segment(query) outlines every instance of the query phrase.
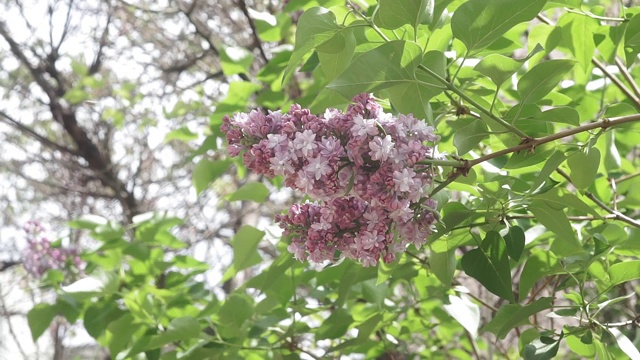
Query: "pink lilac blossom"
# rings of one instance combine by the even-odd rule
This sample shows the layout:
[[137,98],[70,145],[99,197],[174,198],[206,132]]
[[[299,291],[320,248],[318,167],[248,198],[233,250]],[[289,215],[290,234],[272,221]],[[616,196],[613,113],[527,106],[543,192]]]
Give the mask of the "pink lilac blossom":
[[34,221],[30,221],[22,227],[27,236],[27,246],[24,252],[23,266],[28,273],[33,276],[38,278],[43,276],[48,270],[56,270],[75,271],[81,267],[82,263],[77,250],[59,247],[53,247],[51,241],[46,237],[41,235],[44,231],[43,226],[39,223]]
[[379,261],[390,262],[410,244],[420,247],[432,232],[432,227],[437,218],[434,213],[437,203],[424,192],[432,185],[433,167],[420,161],[434,158],[434,149],[427,144],[437,141],[434,129],[411,115],[393,115],[383,112],[382,108],[369,94],[358,95],[345,112],[328,108],[323,115],[317,116],[295,104],[287,113],[273,112],[266,114],[256,111],[224,117],[221,129],[227,136],[230,156],[237,156],[244,151],[244,163],[251,171],[271,177],[283,176],[287,186],[306,193],[314,202],[292,205],[288,214],[277,216],[277,222],[293,240],[288,249],[299,261],[310,260],[314,262],[335,261],[340,257],[355,259],[365,266],[375,266]]

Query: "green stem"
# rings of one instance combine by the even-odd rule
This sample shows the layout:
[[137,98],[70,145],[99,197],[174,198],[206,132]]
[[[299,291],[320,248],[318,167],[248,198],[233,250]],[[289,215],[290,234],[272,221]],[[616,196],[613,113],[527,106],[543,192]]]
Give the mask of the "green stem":
[[450,83],[453,83],[457,77],[457,76],[462,68],[469,54],[469,52],[467,51],[462,59],[462,60],[459,66],[454,75],[451,79]]
[[451,160],[429,159],[424,159],[426,160],[419,161],[418,164],[424,165],[445,166],[459,167],[463,167],[465,166],[465,162],[463,161],[455,160]]
[[476,102],[462,91],[445,79],[430,69],[429,69],[423,65],[419,65],[418,68],[426,72],[431,76],[444,85],[447,89],[451,91],[457,95],[466,102],[474,107],[501,125],[520,137],[524,139],[530,138],[529,136],[506,121],[495,115],[493,113]]
[[590,12],[586,11],[580,11],[568,8],[564,8],[567,12],[572,13],[583,15],[597,20],[611,21],[620,22],[625,22],[629,21],[628,19],[615,17],[608,17],[596,15]]
[[[485,114],[515,134],[524,139],[530,138],[528,135],[494,114],[476,102],[451,83],[423,65],[417,67],[426,72],[444,85],[448,89],[456,94],[461,98],[476,108],[481,112]],[[373,23],[373,22],[361,13],[357,12],[364,20],[368,22],[372,29],[383,39],[388,42],[392,41]]]

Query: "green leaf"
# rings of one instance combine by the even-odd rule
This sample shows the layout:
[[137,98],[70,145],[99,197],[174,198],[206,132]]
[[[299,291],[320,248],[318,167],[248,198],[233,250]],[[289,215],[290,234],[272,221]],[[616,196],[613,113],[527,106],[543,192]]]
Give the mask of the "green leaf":
[[73,229],[82,229],[93,230],[100,226],[104,226],[108,224],[108,220],[100,216],[88,214],[80,217],[67,223],[68,226]]
[[544,342],[540,340],[536,340],[533,342],[525,346],[522,355],[525,360],[548,360],[553,359],[556,355],[558,351],[561,339],[562,340],[563,332],[558,340],[550,343]]
[[374,304],[380,308],[383,306],[384,299],[386,298],[389,292],[389,287],[387,283],[378,284],[376,283],[377,279],[369,279],[369,280],[362,282],[362,294],[363,298],[373,304]]
[[535,200],[529,205],[528,210],[534,215],[538,221],[548,229],[557,235],[552,245],[551,249],[557,256],[568,256],[584,252],[582,247],[576,236],[564,211],[555,209],[549,205],[549,203],[543,200]]
[[232,162],[229,160],[217,160],[213,161],[206,159],[201,159],[194,168],[192,175],[192,180],[197,194],[200,194],[209,187],[210,183],[220,177],[228,168]]
[[600,341],[594,339],[594,344],[596,348],[596,355],[598,360],[614,360],[614,359],[606,345],[605,345]]
[[34,306],[27,314],[27,318],[28,322],[31,332],[34,343],[49,327],[54,318],[58,312],[56,305],[42,303]]
[[112,321],[106,328],[106,338],[110,354],[112,358],[126,348],[133,339],[133,334],[140,329],[143,325],[135,323],[134,317],[130,313],[126,313],[116,320]]
[[602,310],[608,306],[628,300],[628,299],[636,296],[637,295],[633,292],[629,293],[629,294],[611,299],[602,302],[597,304],[597,311],[594,312],[592,316],[594,317]]
[[600,151],[595,147],[588,149],[588,153],[578,151],[568,158],[567,163],[571,171],[570,175],[572,182],[578,189],[583,190],[592,185],[597,174],[600,162]]
[[466,329],[473,338],[477,337],[480,321],[480,309],[478,305],[470,301],[465,295],[461,294],[460,296],[448,295],[448,302],[443,305],[445,311]]
[[[575,335],[571,335],[567,336],[566,340],[567,344],[572,351],[580,356],[585,359],[593,359],[596,354],[596,347],[593,343],[593,335],[591,331],[587,331],[585,335],[581,338]],[[590,337],[592,339],[588,342],[582,341],[585,339]]]
[[210,116],[210,123],[214,128],[214,132],[220,135],[219,129],[223,116],[232,114],[238,112],[245,112],[248,105],[249,100],[254,93],[262,89],[263,85],[242,81],[234,81],[229,84],[229,88],[227,92],[227,96],[220,102],[216,104],[215,111]]
[[532,120],[559,123],[563,123],[578,126],[580,121],[579,114],[574,108],[568,107],[556,107],[538,114],[533,117]]
[[545,50],[538,43],[531,52],[523,59],[515,60],[510,57],[498,54],[490,54],[482,59],[480,61],[473,69],[490,78],[493,83],[498,87],[499,87],[521,68],[524,62],[531,58],[534,55],[539,52]]
[[558,22],[557,26],[562,27],[562,42],[571,52],[585,73],[589,72],[592,67],[591,60],[594,55],[595,48],[594,35],[594,30],[599,27],[598,21],[588,16],[582,14],[570,13],[565,13]]
[[343,31],[338,33],[330,40],[317,49],[318,58],[324,74],[325,76],[325,81],[330,82],[343,72],[350,65],[356,46],[356,41],[351,28],[346,31]]
[[74,105],[79,104],[88,99],[89,99],[89,95],[85,90],[76,87],[69,90],[64,94],[64,99],[68,101],[71,105]]
[[549,144],[545,144],[537,147],[532,151],[522,151],[515,153],[509,157],[507,163],[501,168],[506,169],[517,169],[535,165],[548,159],[553,151],[553,147]]
[[263,237],[265,233],[249,225],[243,225],[236,234],[231,241],[231,245],[234,251],[234,258],[232,264],[223,277],[222,281],[226,281],[235,275],[239,271],[260,263],[263,260],[257,251],[257,247],[260,241]]
[[512,226],[504,237],[508,254],[514,261],[518,261],[524,249],[525,241],[525,236],[524,232],[522,228],[518,226]]
[[157,335],[151,337],[150,342],[146,345],[146,349],[154,349],[170,343],[189,340],[198,337],[200,332],[200,324],[195,318],[188,316],[173,319],[169,324],[167,330]]
[[336,339],[345,335],[349,327],[353,322],[353,318],[347,310],[341,308],[335,310],[327,319],[323,321],[319,328],[316,330],[315,337],[316,340],[331,339]]
[[550,60],[541,63],[535,66],[524,75],[518,82],[517,88],[522,104],[533,103],[544,98],[547,94],[553,90],[569,71],[573,68],[575,61],[571,60]]
[[398,40],[386,43],[362,54],[356,58],[344,73],[326,87],[337,91],[347,98],[363,92],[370,92],[391,86],[396,83],[407,82],[415,82],[415,70],[422,60],[422,49],[415,43]]
[[220,329],[223,336],[235,337],[241,334],[241,329],[245,322],[250,319],[254,312],[253,301],[251,298],[243,294],[233,293],[223,305],[218,313],[221,327]]
[[448,251],[442,252],[431,252],[429,259],[430,269],[441,282],[443,286],[447,288],[451,286],[452,280],[456,269],[457,263],[454,249]]
[[512,329],[528,322],[528,318],[544,310],[551,308],[553,304],[553,298],[541,298],[524,307],[518,304],[510,304],[501,306],[490,322],[484,326],[482,330],[490,332],[494,334],[500,339],[504,339]]
[[237,190],[233,193],[228,196],[228,201],[232,201],[247,200],[262,203],[267,199],[270,193],[267,187],[263,183],[255,182],[249,182],[244,185]]
[[336,21],[335,15],[327,9],[319,7],[314,7],[304,12],[300,17],[298,21],[298,26],[296,30],[295,47],[284,73],[284,79],[287,79],[295,67],[301,62],[305,55],[312,51],[315,47],[324,43],[334,37],[334,35],[343,29]]
[[519,290],[519,299],[525,299],[528,295],[530,290],[532,289],[536,282],[546,276],[550,276],[564,272],[562,268],[559,264],[555,255],[546,250],[538,250],[528,257],[520,277]]
[[496,231],[490,231],[486,235],[481,247],[468,252],[463,256],[461,261],[464,271],[470,276],[476,279],[488,290],[504,299],[514,302],[514,298],[511,286],[512,285],[509,261],[506,250],[506,246],[503,238]]
[[87,309],[83,317],[83,323],[87,333],[96,339],[103,334],[106,329],[108,324],[121,316],[124,312],[117,307],[115,301],[106,303],[100,302],[91,304]]
[[382,261],[378,263],[378,274],[376,284],[377,285],[381,284],[387,281],[391,276],[393,272],[397,266],[397,263],[392,263],[388,264]]
[[511,28],[520,23],[531,20],[541,11],[547,0],[471,0],[463,4],[455,11],[451,21],[451,26],[454,37],[462,41],[470,52],[481,49],[486,47],[502,36]]
[[538,189],[543,183],[549,179],[551,174],[563,163],[566,157],[562,151],[556,150],[548,159],[545,163],[542,169],[538,174],[531,186],[531,190],[532,192]]
[[392,30],[396,29],[406,24],[411,25],[415,30],[421,24],[429,24],[433,21],[434,11],[434,4],[435,0],[379,0],[379,8],[374,19],[374,23],[382,28]]
[[625,33],[624,38],[624,48],[626,64],[629,69],[636,60],[637,56],[640,52],[640,14],[635,14],[627,24]]
[[108,282],[102,280],[95,277],[85,277],[78,280],[69,285],[62,287],[62,291],[66,294],[71,296],[77,301],[81,301],[87,298],[95,296],[101,295],[107,286]]
[[605,142],[605,149],[604,162],[605,170],[609,173],[613,172],[620,171],[621,166],[622,162],[621,157],[616,145],[615,140],[616,134],[615,129],[611,129],[604,134]]
[[247,73],[253,62],[254,56],[251,52],[244,48],[240,47],[222,47],[220,54],[220,61],[222,70],[225,75],[232,75],[236,74]]
[[197,134],[192,132],[187,126],[183,126],[170,132],[166,135],[164,139],[164,143],[167,143],[173,140],[178,140],[183,142],[187,142],[198,138]]
[[73,73],[81,76],[85,76],[88,74],[88,70],[89,70],[86,64],[81,61],[76,60],[72,59],[70,65],[73,72]]
[[522,67],[522,63],[509,57],[498,54],[490,54],[481,60],[474,68],[475,70],[488,77],[489,77],[494,84],[499,87],[515,73],[519,69]]
[[610,267],[609,273],[611,280],[608,285],[613,286],[629,281],[634,280],[640,278],[640,260],[632,260],[615,264]]
[[462,204],[458,202],[448,202],[443,205],[442,212],[442,221],[445,225],[448,230],[460,224],[474,215],[476,213],[469,209]]
[[[413,114],[416,118],[429,120],[433,117],[430,106],[429,100],[440,93],[443,89],[439,81],[419,68],[416,71],[416,78],[419,83],[405,83],[391,87],[387,89],[391,103],[398,112],[406,114]],[[442,79],[446,78],[445,70],[447,65],[447,60],[443,53],[439,51],[429,51],[424,56],[422,62],[423,66],[433,71]]]
[[635,360],[640,359],[640,352],[633,342],[625,335],[621,331],[614,327],[608,328],[608,330],[614,337],[617,343],[620,348],[629,358]]
[[453,142],[458,151],[458,155],[464,155],[474,148],[489,135],[488,129],[485,123],[480,120],[476,120],[458,130],[454,133]]

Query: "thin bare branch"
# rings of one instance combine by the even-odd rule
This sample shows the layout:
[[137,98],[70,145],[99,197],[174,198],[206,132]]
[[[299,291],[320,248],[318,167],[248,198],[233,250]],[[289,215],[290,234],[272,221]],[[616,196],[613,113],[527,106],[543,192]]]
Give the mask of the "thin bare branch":
[[[640,110],[640,95],[636,96],[631,90],[614,75],[606,69],[606,65],[605,65],[596,58],[592,56],[591,62],[608,78],[627,96],[638,110]],[[552,21],[541,14],[537,15],[537,19],[546,24],[554,26],[554,24]]]
[[[615,215],[615,219],[626,223],[635,227],[640,228],[640,222],[629,217],[616,210],[613,209],[604,203],[593,194],[588,192],[584,194],[598,206],[609,213]],[[572,183],[570,176],[560,169],[556,169],[556,172],[564,178],[570,183]]]
[[80,156],[80,153],[63,145],[57,143],[39,134],[34,130],[22,124],[4,112],[0,110],[0,120],[11,126],[15,128],[24,134],[29,136],[33,138],[42,144],[54,150],[58,150],[62,152],[67,153],[74,156]]
[[623,76],[627,81],[632,88],[634,92],[637,97],[640,97],[640,88],[635,80],[629,72],[626,67],[622,62],[622,60],[618,57],[615,58],[615,63],[619,70]]
[[248,22],[252,32],[252,36],[254,41],[254,45],[257,47],[264,62],[267,63],[268,61],[265,51],[263,47],[262,42],[259,37],[255,24],[250,14],[247,6],[245,0],[238,0],[238,5],[242,11],[246,18]]

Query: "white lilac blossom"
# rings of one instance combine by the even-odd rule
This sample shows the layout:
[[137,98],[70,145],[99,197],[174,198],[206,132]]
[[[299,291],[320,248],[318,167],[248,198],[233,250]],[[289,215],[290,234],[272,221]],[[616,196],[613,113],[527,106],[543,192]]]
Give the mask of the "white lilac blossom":
[[394,116],[384,112],[370,95],[358,95],[345,112],[330,108],[320,116],[315,116],[308,110],[294,104],[288,113],[272,112],[266,114],[256,111],[224,118],[221,130],[226,133],[230,156],[238,156],[243,151],[244,164],[254,172],[271,177],[278,175],[283,176],[287,186],[306,193],[314,202],[292,205],[287,215],[278,215],[276,220],[293,240],[288,249],[299,261],[310,260],[314,262],[335,261],[342,257],[355,259],[365,266],[375,266],[379,261],[390,262],[410,244],[421,246],[431,232],[436,218],[432,210],[436,208],[436,202],[427,196],[426,190],[432,185],[433,171],[431,166],[420,161],[434,158],[434,149],[427,144],[437,141],[434,129],[411,115]]

